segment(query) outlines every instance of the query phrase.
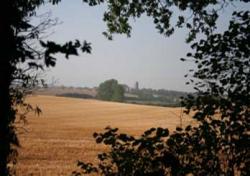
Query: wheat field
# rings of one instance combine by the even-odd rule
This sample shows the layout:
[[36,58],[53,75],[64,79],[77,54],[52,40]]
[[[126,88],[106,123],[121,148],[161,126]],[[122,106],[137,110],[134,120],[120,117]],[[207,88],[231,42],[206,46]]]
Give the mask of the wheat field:
[[[31,104],[39,106],[42,110],[42,114],[38,117],[33,114],[29,114],[27,119],[28,123],[25,127],[26,131],[19,134],[21,145],[19,152],[18,163],[16,167],[18,176],[59,176],[70,175],[72,171],[77,169],[76,164],[78,160],[96,162],[96,154],[104,150],[104,146],[95,144],[95,139],[91,136],[95,132],[101,132],[107,126],[118,127],[120,132],[125,132],[134,135],[139,135],[148,128],[155,127],[166,127],[173,131],[180,124],[181,108],[173,108],[149,106],[108,102],[93,100],[88,100],[50,96],[30,96],[27,101]],[[193,123],[191,117],[183,116],[182,121],[183,125]]]

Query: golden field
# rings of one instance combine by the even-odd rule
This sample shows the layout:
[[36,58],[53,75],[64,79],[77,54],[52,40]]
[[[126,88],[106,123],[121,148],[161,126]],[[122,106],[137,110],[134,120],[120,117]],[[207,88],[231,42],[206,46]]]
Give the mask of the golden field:
[[[181,108],[172,108],[149,106],[109,102],[68,98],[49,96],[33,96],[28,98],[28,102],[33,105],[37,105],[43,110],[42,114],[38,117],[33,114],[28,114],[28,123],[25,127],[27,132],[19,134],[21,145],[19,153],[17,168],[17,175],[22,176],[48,176],[70,175],[71,172],[77,169],[76,164],[78,160],[93,162],[96,161],[95,157],[97,153],[104,150],[104,146],[96,145],[92,134],[95,132],[101,132],[107,126],[118,127],[120,132],[124,132],[135,135],[139,135],[148,128],[155,127],[166,127],[172,130],[180,124]],[[182,120],[183,124],[189,124],[193,122],[191,118],[183,116]]]

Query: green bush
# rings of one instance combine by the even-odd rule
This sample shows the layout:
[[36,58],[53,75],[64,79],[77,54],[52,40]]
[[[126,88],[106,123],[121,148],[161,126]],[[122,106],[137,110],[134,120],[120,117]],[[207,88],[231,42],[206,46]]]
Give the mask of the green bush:
[[120,102],[124,101],[124,89],[122,85],[118,84],[118,81],[114,79],[111,79],[104,82],[99,85],[98,90],[97,98],[101,99],[102,100],[111,101],[115,101]]

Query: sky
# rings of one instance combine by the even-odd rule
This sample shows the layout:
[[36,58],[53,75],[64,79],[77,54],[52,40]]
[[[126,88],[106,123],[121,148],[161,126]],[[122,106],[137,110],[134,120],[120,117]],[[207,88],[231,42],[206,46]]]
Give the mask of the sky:
[[[81,87],[93,87],[97,86],[102,82],[108,79],[117,79],[119,83],[126,84],[133,87],[138,80],[140,88],[148,88],[184,91],[193,91],[192,86],[184,84],[188,80],[183,76],[188,73],[188,70],[194,67],[193,63],[180,61],[180,57],[184,57],[189,50],[189,45],[185,43],[185,38],[187,34],[184,30],[178,30],[170,37],[165,37],[159,34],[150,18],[144,16],[136,21],[132,21],[133,30],[130,38],[119,35],[115,35],[114,40],[110,41],[101,34],[106,30],[106,26],[102,19],[105,6],[93,7],[89,7],[80,0],[64,0],[61,4],[54,6],[47,5],[38,10],[38,14],[51,11],[52,13],[52,18],[59,18],[60,24],[52,28],[48,33],[54,32],[48,38],[48,40],[54,40],[62,43],[71,40],[77,39],[82,40],[86,40],[92,44],[92,54],[81,54],[77,57],[71,56],[69,61],[59,54],[56,67],[47,70],[44,76],[48,83],[54,82],[58,85]],[[225,12],[226,16],[229,13]]]

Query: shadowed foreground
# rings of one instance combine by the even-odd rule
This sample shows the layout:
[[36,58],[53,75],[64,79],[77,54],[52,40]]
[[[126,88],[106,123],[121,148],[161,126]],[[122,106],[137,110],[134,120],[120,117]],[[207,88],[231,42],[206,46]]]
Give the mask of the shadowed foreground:
[[[37,176],[50,175],[69,175],[76,167],[77,160],[81,160],[95,162],[95,157],[98,152],[105,150],[104,146],[96,145],[92,135],[95,131],[99,132],[103,130],[106,126],[117,127],[123,132],[134,135],[138,135],[150,127],[167,127],[172,131],[176,126],[180,125],[181,108],[171,108],[137,105],[98,101],[96,100],[86,100],[48,96],[33,96],[28,98],[29,102],[34,105],[39,105],[43,112],[41,116],[37,117],[30,113],[28,119],[28,124],[25,128],[29,131],[19,135],[22,146],[19,151],[19,161],[17,167],[17,175],[33,175]],[[182,121],[184,125],[192,123],[192,119],[188,117],[184,117]]]

